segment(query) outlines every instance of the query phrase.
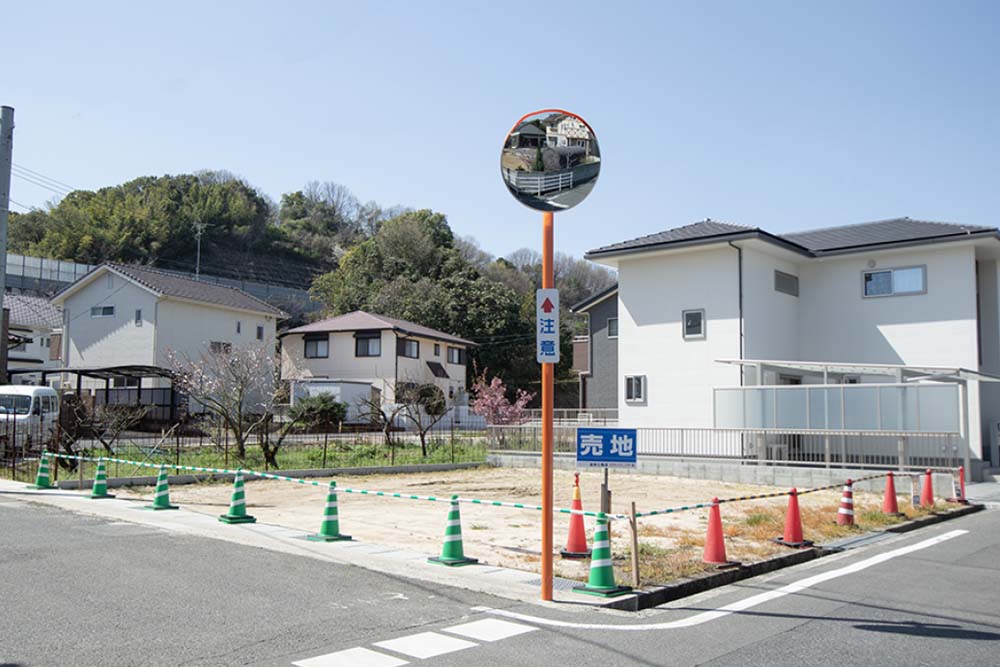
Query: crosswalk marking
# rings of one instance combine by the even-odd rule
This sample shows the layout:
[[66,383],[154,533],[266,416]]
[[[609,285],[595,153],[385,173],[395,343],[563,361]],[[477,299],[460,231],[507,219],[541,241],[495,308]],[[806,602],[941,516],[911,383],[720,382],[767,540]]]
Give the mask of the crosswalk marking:
[[475,643],[433,632],[424,632],[413,635],[375,643],[374,646],[417,658],[423,659],[468,648],[477,647]]
[[491,642],[511,637],[536,630],[536,627],[495,619],[483,619],[443,629],[444,631],[477,640]]
[[409,663],[405,660],[360,647],[349,649],[291,663],[297,667],[398,667]]

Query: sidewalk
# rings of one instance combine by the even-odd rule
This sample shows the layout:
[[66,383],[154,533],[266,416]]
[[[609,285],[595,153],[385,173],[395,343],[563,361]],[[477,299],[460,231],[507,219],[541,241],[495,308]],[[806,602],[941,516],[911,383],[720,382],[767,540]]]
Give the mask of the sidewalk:
[[970,502],[982,504],[994,508],[1000,508],[1000,483],[992,481],[967,484],[966,491],[967,498]]

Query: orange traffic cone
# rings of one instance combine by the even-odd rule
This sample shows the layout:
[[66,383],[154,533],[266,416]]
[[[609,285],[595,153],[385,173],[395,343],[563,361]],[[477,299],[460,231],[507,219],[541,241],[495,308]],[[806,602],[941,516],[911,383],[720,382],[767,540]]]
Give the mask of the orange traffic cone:
[[[587,545],[586,533],[583,515],[579,514],[571,514],[568,539],[566,547],[559,552],[563,558],[580,559],[591,557],[591,550]],[[573,496],[571,510],[583,511],[579,481],[579,473],[575,473]]]
[[853,480],[846,480],[840,505],[837,516],[837,524],[844,526],[851,526],[855,525],[854,520],[853,497]]
[[934,503],[933,481],[931,469],[927,469],[924,476],[920,499],[920,506],[927,508],[932,507]]
[[891,471],[887,473],[885,491],[882,508],[882,513],[887,515],[896,516],[904,516],[899,512],[896,492],[894,482],[894,476]]
[[774,539],[775,542],[786,546],[797,548],[812,546],[813,542],[804,540],[799,507],[797,496],[797,489],[792,488],[789,494],[789,498],[783,536]]
[[727,559],[718,498],[713,498],[709,514],[707,533],[704,547],[703,562],[718,565],[722,567],[732,567],[740,564]]

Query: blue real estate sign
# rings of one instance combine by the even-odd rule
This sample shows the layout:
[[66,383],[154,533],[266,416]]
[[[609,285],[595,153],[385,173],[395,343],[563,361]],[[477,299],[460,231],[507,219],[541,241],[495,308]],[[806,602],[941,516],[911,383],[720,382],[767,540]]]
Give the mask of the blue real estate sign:
[[577,440],[576,461],[578,466],[589,467],[636,467],[637,435],[636,429],[602,428],[577,428]]

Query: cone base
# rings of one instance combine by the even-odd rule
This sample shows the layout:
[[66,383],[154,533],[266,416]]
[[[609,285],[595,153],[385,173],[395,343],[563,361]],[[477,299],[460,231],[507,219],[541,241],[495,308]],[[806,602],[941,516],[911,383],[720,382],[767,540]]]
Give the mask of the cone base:
[[176,510],[180,509],[179,506],[173,505],[161,506],[157,506],[149,505],[151,506],[146,506],[141,509],[154,511],[165,510]]
[[573,587],[574,592],[601,597],[615,597],[631,593],[633,588],[626,586],[618,586],[611,588],[606,588],[592,587],[589,585],[582,585]]
[[105,499],[114,498],[117,497],[113,494],[101,494],[93,495],[93,494],[89,497],[92,499]]
[[777,537],[772,539],[772,541],[778,544],[789,547],[794,548],[803,548],[812,547],[814,544],[814,542],[810,540],[803,540],[799,542],[793,542],[787,541],[782,537]]
[[434,564],[439,564],[447,566],[456,567],[464,566],[478,563],[478,559],[470,558],[453,559],[441,557],[430,557],[427,562]]
[[255,517],[247,515],[239,516],[221,515],[217,518],[221,522],[229,524],[235,524],[254,523],[257,521]]
[[567,549],[561,549],[560,552],[561,557],[565,559],[585,559],[590,558],[592,554],[592,550],[588,549],[585,551],[575,552],[577,551],[571,551]]
[[315,534],[306,536],[306,539],[310,541],[323,542],[346,541],[351,541],[353,537],[343,534],[339,534],[335,536],[327,536],[319,534]]

